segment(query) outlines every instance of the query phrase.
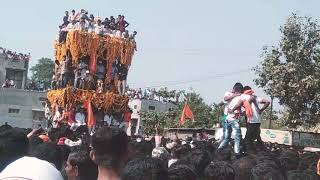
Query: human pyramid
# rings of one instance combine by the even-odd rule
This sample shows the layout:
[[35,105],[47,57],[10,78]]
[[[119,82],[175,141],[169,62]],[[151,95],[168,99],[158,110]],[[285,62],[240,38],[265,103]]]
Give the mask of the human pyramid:
[[52,125],[55,128],[66,125],[77,131],[78,127],[87,125],[92,134],[96,127],[114,124],[119,125],[123,120],[126,113],[130,113],[128,106],[129,97],[125,96],[126,88],[126,81],[128,73],[136,47],[135,37],[137,33],[135,30],[131,36],[126,28],[129,24],[124,19],[124,15],[120,15],[116,21],[111,15],[110,21],[107,17],[102,23],[101,19],[92,15],[88,16],[88,12],[82,9],[78,14],[73,9],[71,16],[67,10],[63,19],[63,23],[59,28],[59,34],[54,43],[55,57],[55,62],[54,73],[52,78],[51,89],[48,93],[48,101],[46,107],[46,117],[51,120],[48,126]]

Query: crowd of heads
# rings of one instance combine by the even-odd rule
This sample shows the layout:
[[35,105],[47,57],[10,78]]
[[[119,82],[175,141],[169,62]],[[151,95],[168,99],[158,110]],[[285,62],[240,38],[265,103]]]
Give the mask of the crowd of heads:
[[[179,139],[175,136],[170,139],[162,137],[160,144],[156,144],[155,138],[148,139],[138,136],[129,137],[123,130],[115,127],[104,127],[99,129],[91,136],[87,134],[77,134],[64,128],[52,129],[47,132],[40,129],[33,130],[14,128],[6,124],[0,127],[0,172],[0,178],[18,177],[32,178],[34,173],[39,177],[44,177],[53,172],[50,168],[55,168],[55,179],[79,179],[84,180],[107,179],[140,180],[194,180],[198,179],[213,180],[296,180],[304,179],[315,180],[319,178],[316,172],[320,153],[304,152],[302,148],[277,144],[265,143],[265,149],[238,159],[232,151],[232,142],[223,151],[217,151],[218,142],[213,139],[206,140],[193,138]],[[20,168],[21,163],[28,159],[34,163],[32,168]],[[47,166],[44,162],[49,162],[51,166]],[[41,168],[36,165],[41,162]],[[80,140],[82,143],[74,143]],[[28,173],[24,170],[28,169]]]
[[8,50],[6,48],[0,47],[0,54],[3,55],[6,60],[10,59],[11,60],[27,61],[29,61],[31,56],[30,57],[30,53],[28,54],[18,53],[14,51]]
[[123,38],[127,39],[131,41],[134,41],[137,34],[136,30],[131,33],[126,29],[129,25],[129,24],[126,20],[124,15],[119,15],[115,18],[114,16],[107,17],[103,20],[101,17],[97,17],[92,14],[89,15],[88,11],[81,9],[79,13],[74,10],[70,11],[65,11],[65,14],[63,18],[63,23],[59,27],[59,35],[58,40],[60,43],[65,41],[66,36],[66,32],[77,30],[92,33],[103,36],[107,35],[109,36]]

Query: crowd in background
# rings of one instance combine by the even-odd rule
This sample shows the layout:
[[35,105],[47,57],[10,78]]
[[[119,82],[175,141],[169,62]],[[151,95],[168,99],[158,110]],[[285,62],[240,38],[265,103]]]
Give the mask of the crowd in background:
[[121,129],[114,127],[105,127],[98,129],[94,135],[90,136],[86,133],[78,134],[67,128],[51,129],[47,132],[41,129],[29,129],[13,128],[6,124],[0,127],[0,175],[0,179],[10,179],[14,178],[40,180],[44,179],[49,180],[75,179],[86,180],[118,179],[129,180],[195,180],[199,179],[206,180],[313,180],[319,179],[317,172],[317,163],[319,159],[319,153],[304,152],[303,148],[276,144],[265,143],[263,148],[258,151],[239,158],[238,159],[232,151],[233,142],[221,151],[216,151],[219,144],[215,139],[207,139],[201,131],[194,136],[180,139],[175,135],[168,138],[158,135],[151,138],[144,138],[140,136],[129,136]]
[[31,56],[30,57],[30,53],[28,54],[18,53],[14,51],[7,50],[6,48],[0,47],[0,54],[4,56],[6,60],[8,59],[25,61],[29,61]]
[[135,89],[127,87],[126,94],[127,95],[131,98],[129,99],[141,99],[154,100],[162,102],[165,102],[178,103],[180,95],[176,93],[175,92],[175,91],[168,92],[168,94],[166,95],[162,94],[154,88],[144,88],[146,89],[139,88]]

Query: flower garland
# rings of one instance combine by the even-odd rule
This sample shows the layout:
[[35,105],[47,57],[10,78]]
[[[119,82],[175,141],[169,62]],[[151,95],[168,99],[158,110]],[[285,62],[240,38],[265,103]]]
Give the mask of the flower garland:
[[117,112],[122,113],[126,111],[127,110],[127,106],[129,99],[127,96],[123,96],[116,94],[112,92],[98,93],[97,92],[92,90],[88,90],[76,89],[72,87],[67,87],[67,88],[55,90],[52,90],[47,93],[47,96],[50,103],[55,106],[64,107],[68,104],[68,107],[73,107],[77,104],[82,104],[87,100],[91,100],[93,106],[98,109],[102,109],[106,112]]
[[68,50],[69,50],[72,56],[72,61],[75,66],[77,64],[80,57],[89,56],[91,57],[90,60],[91,61],[97,58],[100,58],[112,62],[118,57],[120,57],[121,63],[126,65],[128,68],[131,64],[135,49],[135,44],[129,40],[115,37],[108,36],[101,36],[91,33],[80,31],[71,31],[67,33],[66,43],[61,43],[55,42],[54,45],[55,53],[55,57],[56,61],[62,61]]

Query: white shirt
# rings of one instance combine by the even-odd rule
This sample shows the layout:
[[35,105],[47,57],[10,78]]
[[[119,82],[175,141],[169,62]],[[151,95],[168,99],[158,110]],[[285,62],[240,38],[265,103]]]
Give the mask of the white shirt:
[[229,91],[225,92],[223,99],[224,104],[225,102],[224,115],[227,115],[228,113],[228,106],[231,101],[232,100],[226,101],[224,99],[225,97],[229,97],[233,95],[235,93],[233,93]]
[[61,115],[59,111],[56,111],[55,115],[54,115],[53,119],[54,123],[55,121],[59,121],[61,117]]
[[66,31],[69,31],[76,30],[77,25],[75,24],[69,23],[66,29],[68,30]]
[[[227,114],[226,120],[228,121],[232,121],[238,119],[240,116],[241,110],[241,106],[240,108],[236,110],[233,112]],[[238,97],[234,97],[228,105],[227,107],[228,109],[232,109],[238,104],[241,99],[242,101],[242,97],[240,96],[236,96]]]
[[85,117],[84,113],[82,113],[78,112],[77,114],[76,112],[75,119],[76,123],[81,125],[85,125]]
[[63,180],[63,178],[60,172],[50,163],[33,157],[29,157],[25,156],[13,162],[6,167],[0,174],[0,180]]
[[87,31],[88,29],[88,24],[86,22],[83,24],[79,22],[76,24],[76,25],[75,29],[81,31]]
[[112,122],[112,119],[107,113],[104,117],[104,122],[108,122],[106,123],[110,126]]
[[[261,123],[261,118],[260,113],[259,113],[257,108],[255,104],[253,103],[251,103],[251,107],[253,112],[253,115],[251,119],[248,119],[248,122],[251,123]],[[241,97],[243,100],[248,101],[251,97],[251,96],[246,94],[242,94]],[[260,98],[256,98],[257,103],[259,103],[263,100]]]
[[71,13],[69,16],[69,17],[68,21],[71,22],[75,20],[76,20],[77,15],[75,14],[77,13],[73,14]]
[[102,35],[104,32],[104,26],[102,25],[99,26],[97,23],[94,27],[95,31],[95,35],[96,34]]
[[168,168],[174,163],[178,161],[178,159],[170,159],[168,162]]

